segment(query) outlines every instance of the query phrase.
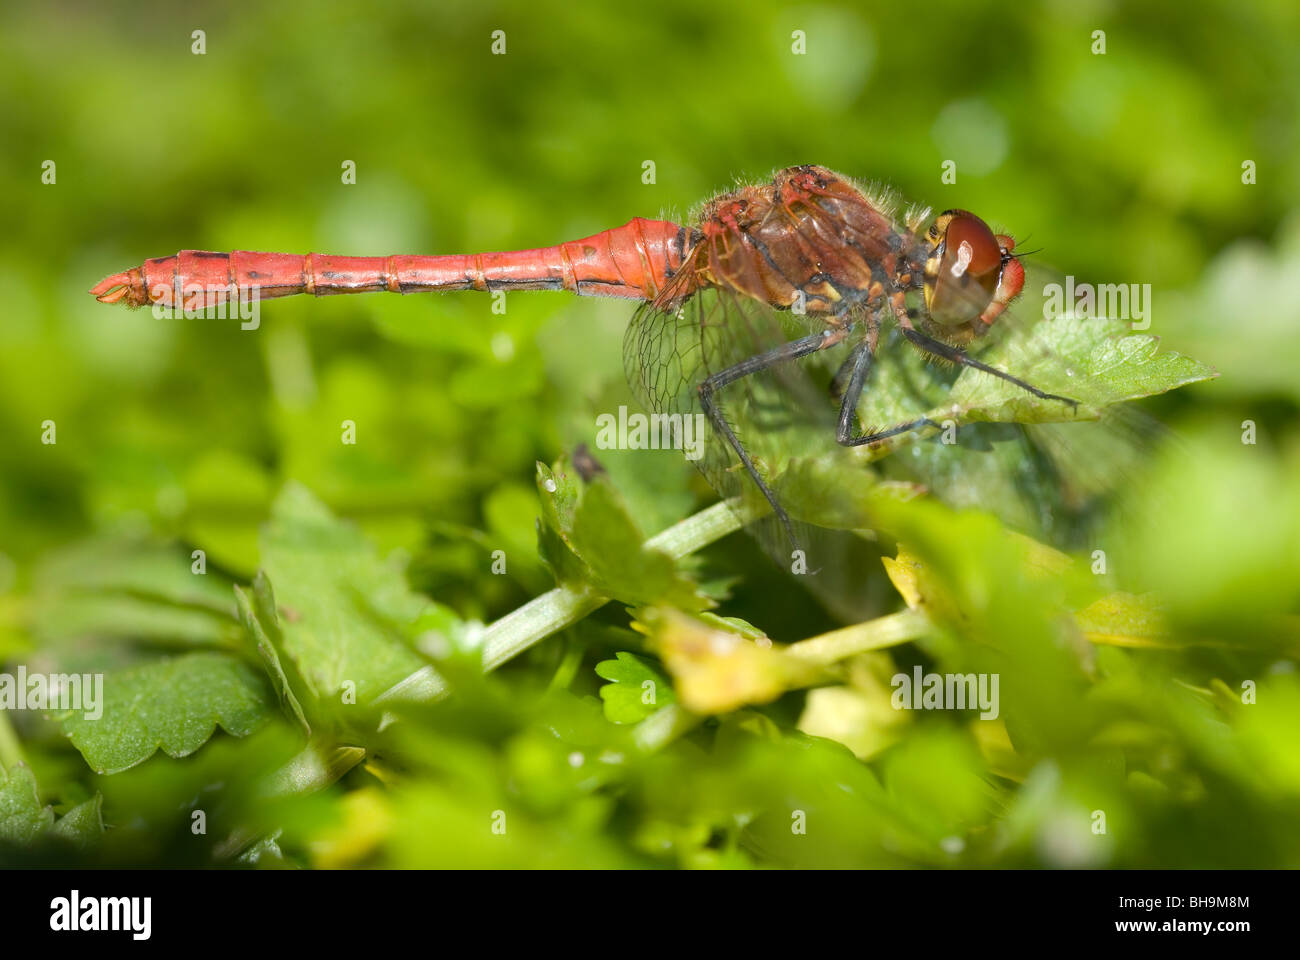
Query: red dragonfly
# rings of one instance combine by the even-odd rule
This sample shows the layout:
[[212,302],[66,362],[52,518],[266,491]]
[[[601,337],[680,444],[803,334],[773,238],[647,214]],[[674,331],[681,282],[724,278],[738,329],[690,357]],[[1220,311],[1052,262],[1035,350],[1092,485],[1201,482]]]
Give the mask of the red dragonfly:
[[[704,414],[714,434],[701,467],[718,492],[731,499],[756,490],[767,503],[753,514],[771,512],[797,550],[801,538],[775,487],[775,447],[760,456],[751,451],[771,427],[770,401],[780,393],[808,392],[810,382],[788,373],[807,357],[835,357],[829,388],[837,403],[827,405],[824,391],[813,406],[839,413],[820,422],[841,448],[869,446],[936,423],[925,415],[880,428],[855,429],[858,409],[885,321],[892,318],[901,336],[926,355],[999,378],[1039,399],[1077,407],[1077,401],[1051,393],[967,354],[965,347],[980,340],[1021,292],[1026,278],[1011,236],[994,233],[982,219],[965,210],[947,210],[921,231],[926,211],[909,211],[898,223],[892,199],[820,166],[805,165],[779,171],[769,182],[740,188],[709,200],[690,226],[638,218],[590,237],[540,249],[471,255],[354,257],[247,252],[184,251],[108,277],[91,289],[100,302],[196,309],[233,297],[266,299],[304,293],[555,290],[644,301],[626,334],[625,354],[628,377],[641,403],[661,414]],[[737,476],[738,464],[753,482],[746,492]],[[787,419],[785,435],[807,432]]]

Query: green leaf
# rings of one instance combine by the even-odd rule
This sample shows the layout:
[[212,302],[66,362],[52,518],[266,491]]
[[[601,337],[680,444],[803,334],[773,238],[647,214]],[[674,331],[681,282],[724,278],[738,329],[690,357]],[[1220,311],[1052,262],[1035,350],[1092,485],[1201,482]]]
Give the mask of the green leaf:
[[43,836],[61,837],[85,848],[97,840],[103,832],[101,813],[102,798],[99,794],[73,808],[56,822],[53,810],[48,806],[41,806],[36,779],[31,769],[20,763],[7,773],[0,769],[0,841],[29,846]]
[[217,573],[197,574],[193,572],[194,560],[189,551],[172,544],[127,538],[84,540],[54,555],[40,566],[38,583],[43,587],[70,589],[89,592],[126,594],[176,606],[210,611],[229,619],[233,614],[226,579]]
[[1065,316],[993,331],[990,343],[975,342],[968,349],[977,359],[1046,391],[1078,401],[1077,409],[1062,401],[1037,398],[1019,386],[984,372],[935,362],[895,338],[882,343],[857,413],[862,428],[881,428],[926,416],[945,429],[924,428],[874,447],[829,452],[802,464],[793,462],[777,480],[778,493],[792,513],[811,522],[838,528],[877,527],[874,511],[881,489],[872,490],[864,464],[878,460],[880,476],[928,489],[949,505],[993,512],[1008,525],[1054,543],[1086,541],[1091,508],[1127,484],[1160,438],[1160,427],[1127,402],[1216,376],[1211,368],[1171,351],[1160,351],[1157,337],[1132,333],[1123,321]]
[[280,658],[277,647],[283,640],[270,581],[260,570],[254,581],[252,594],[236,584],[234,588],[240,618],[264,665],[268,676],[285,711],[309,737],[311,729]]
[[[960,424],[980,421],[1017,424],[1068,423],[1097,419],[1103,409],[1126,401],[1151,396],[1218,376],[1213,368],[1172,351],[1160,351],[1158,337],[1130,332],[1128,323],[1110,318],[1082,318],[1068,315],[1038,321],[991,334],[993,341],[986,346],[977,341],[967,350],[980,361],[1026,381],[1042,391],[1079,401],[1078,410],[1059,400],[1040,399],[1014,384],[972,368],[954,370],[896,342],[881,348],[858,412],[860,423],[880,428],[926,415],[938,423],[951,419]],[[863,459],[874,459],[898,444],[860,454]]]
[[[644,660],[626,652],[617,652],[616,659],[600,661],[594,669],[599,676],[611,682],[599,688],[606,718],[615,723],[633,723],[641,721],[663,707],[676,702],[676,696],[668,679],[656,671]],[[647,682],[653,685],[647,689]]]
[[581,484],[576,475],[566,468],[566,462],[562,459],[553,469],[540,462],[536,463],[536,479],[541,509],[538,525],[539,554],[559,584],[585,586],[591,579],[591,571],[578,554],[571,533],[578,504],[582,496]]
[[664,603],[687,609],[700,609],[707,604],[697,593],[691,580],[679,572],[675,561],[666,554],[643,546],[644,536],[633,521],[616,490],[605,475],[599,475],[586,489],[574,520],[573,541],[580,554],[591,566],[603,591],[618,599],[635,603]]
[[41,607],[40,633],[50,641],[75,640],[86,637],[118,638],[138,642],[149,642],[162,646],[191,649],[233,646],[238,634],[238,627],[232,618],[122,594],[86,594],[69,591],[50,597]]
[[[949,401],[960,406],[962,419],[1020,423],[1063,422],[1094,417],[1102,408],[1120,402],[1156,395],[1186,385],[1218,376],[1212,368],[1171,351],[1159,352],[1159,338],[1143,334],[1126,334],[1127,324],[1114,320],[1065,316],[1039,321],[1025,340],[1012,340],[979,357],[984,362],[1027,380],[1039,389],[1080,401],[1078,412],[1061,402],[1036,398],[1014,384],[967,367],[951,390]],[[1025,358],[1033,359],[1026,371]]]
[[149,758],[160,748],[173,758],[190,755],[209,739],[218,725],[231,735],[243,737],[265,724],[273,709],[272,695],[263,677],[243,661],[226,654],[201,652],[153,662],[111,674],[105,678],[102,716],[90,720],[83,711],[67,711],[59,717],[65,733],[94,771],[103,774],[119,773]]
[[72,808],[54,824],[51,833],[71,841],[78,846],[85,847],[96,841],[103,832],[102,809],[102,796],[98,793],[94,797]]
[[54,825],[53,809],[41,806],[34,774],[24,765],[18,765],[6,774],[0,770],[0,840],[21,844],[27,844]]
[[321,699],[336,698],[347,683],[353,683],[359,704],[372,698],[428,663],[410,647],[410,632],[432,602],[410,590],[402,573],[379,558],[376,550],[355,527],[337,519],[309,490],[293,482],[283,488],[273,507],[271,522],[262,533],[262,565],[277,591],[285,653],[297,667],[312,693]]
[[662,604],[696,611],[710,604],[669,554],[643,546],[645,539],[607,475],[599,474],[585,485],[570,477],[562,462],[553,470],[538,464],[538,482],[543,508],[541,547],[545,559],[561,583],[589,584],[605,595],[633,604]]
[[1075,619],[1087,639],[1092,643],[1132,647],[1164,647],[1173,645],[1166,617],[1154,596],[1139,596],[1123,593],[1115,593],[1103,597],[1077,613]]
[[908,846],[916,845],[908,852],[918,859],[929,857],[948,859],[941,853],[940,841],[947,836],[965,836],[970,829],[982,827],[990,817],[987,786],[983,764],[974,744],[967,735],[951,728],[935,725],[923,727],[887,753],[883,761],[883,772],[886,788],[897,809],[912,829],[900,839]]
[[48,641],[83,642],[86,637],[112,637],[183,648],[232,646],[239,635],[230,596],[230,581],[214,570],[202,575],[194,573],[192,554],[172,544],[121,537],[83,540],[57,553],[41,563],[36,575],[39,610],[35,619],[41,636]]

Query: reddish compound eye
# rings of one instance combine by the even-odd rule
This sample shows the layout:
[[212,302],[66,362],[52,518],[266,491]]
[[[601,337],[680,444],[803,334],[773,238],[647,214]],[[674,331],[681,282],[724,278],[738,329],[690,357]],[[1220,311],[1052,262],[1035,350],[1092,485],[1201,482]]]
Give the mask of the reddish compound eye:
[[943,326],[955,327],[974,322],[991,302],[997,289],[1004,259],[1003,251],[996,237],[984,221],[972,214],[964,211],[948,211],[950,217],[943,232],[943,240],[936,250],[937,268],[933,276],[927,275],[928,308],[932,319]]
[[[980,278],[995,272],[1001,265],[1002,254],[996,238],[985,222],[972,214],[962,212],[955,215],[949,224],[945,234],[946,256],[958,260],[957,251],[968,250],[969,261],[966,270]],[[953,270],[953,276],[957,275],[959,271]]]

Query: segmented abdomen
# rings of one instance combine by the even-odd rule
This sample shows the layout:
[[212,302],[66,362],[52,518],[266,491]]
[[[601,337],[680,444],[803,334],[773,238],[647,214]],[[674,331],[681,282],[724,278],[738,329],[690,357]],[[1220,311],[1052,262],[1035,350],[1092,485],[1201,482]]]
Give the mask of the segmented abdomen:
[[108,277],[90,291],[101,301],[136,306],[152,303],[192,310],[233,298],[264,299],[307,293],[319,295],[384,291],[403,293],[460,290],[570,290],[581,295],[652,299],[683,263],[693,239],[688,231],[674,223],[636,218],[624,225],[583,239],[545,248],[473,255],[350,257],[236,251],[228,253],[184,250],[173,256],[146,260],[140,267]]

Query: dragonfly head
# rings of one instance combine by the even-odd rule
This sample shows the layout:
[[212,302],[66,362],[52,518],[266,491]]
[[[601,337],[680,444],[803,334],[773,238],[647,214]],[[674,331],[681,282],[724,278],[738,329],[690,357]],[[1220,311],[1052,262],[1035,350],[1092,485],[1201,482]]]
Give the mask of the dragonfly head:
[[968,340],[981,335],[1020,293],[1024,283],[1024,268],[1014,254],[1015,239],[1004,235],[995,235],[982,219],[964,210],[948,210],[939,216],[926,233],[929,249],[924,270],[924,300],[930,320],[953,340]]

